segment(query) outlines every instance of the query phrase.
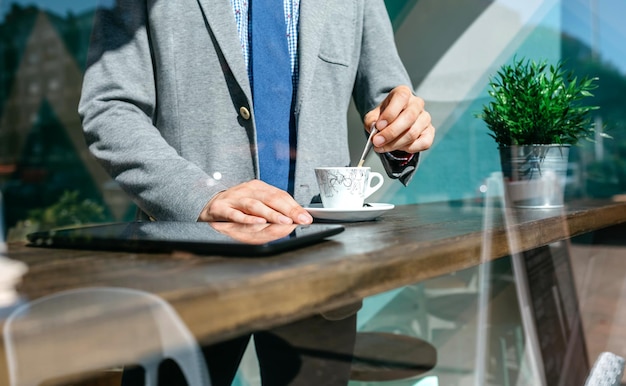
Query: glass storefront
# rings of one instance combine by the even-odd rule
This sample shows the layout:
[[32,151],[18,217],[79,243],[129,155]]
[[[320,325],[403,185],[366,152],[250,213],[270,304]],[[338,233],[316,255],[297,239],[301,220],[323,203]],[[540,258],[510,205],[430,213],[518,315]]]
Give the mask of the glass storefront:
[[[624,0],[500,0],[463,2],[444,0],[385,0],[400,54],[412,80],[416,95],[423,97],[438,132],[432,148],[421,154],[419,170],[408,188],[389,180],[369,200],[400,205],[449,201],[451,206],[466,207],[470,211],[485,200],[490,177],[501,170],[498,149],[484,122],[476,116],[489,99],[488,82],[501,65],[522,58],[553,63],[561,61],[580,78],[586,76],[599,78],[592,103],[600,107],[593,116],[597,133],[592,141],[583,141],[572,147],[567,168],[565,200],[596,199],[622,200],[626,193],[626,112],[622,99],[626,92],[626,25],[622,21],[626,8]],[[134,220],[138,208],[92,157],[86,146],[77,110],[96,8],[113,4],[115,0],[0,0],[0,226],[0,241],[18,242],[31,231],[70,225]],[[569,340],[555,341],[541,353],[531,352],[529,341],[537,339],[537,328],[556,328],[552,325],[529,324],[523,313],[524,305],[519,292],[540,296],[518,282],[520,256],[511,256],[366,298],[357,320],[360,332],[389,332],[425,340],[437,348],[437,367],[414,378],[381,382],[352,380],[351,385],[433,386],[438,385],[537,385],[540,371],[546,373],[545,385],[557,385],[559,364],[545,361],[539,369],[535,357],[552,353],[564,356],[572,349],[587,352],[579,357],[578,369],[588,371],[596,356],[609,345],[586,346],[584,341],[575,341],[575,348],[558,346]],[[555,282],[546,290],[561,294],[545,301],[566,312],[581,306],[578,298],[567,297],[584,287],[574,285],[575,279],[590,287],[588,280],[603,280],[594,273],[574,270],[562,260],[579,261],[591,253],[583,239],[553,244],[538,252],[545,260],[541,271]],[[362,123],[353,105],[348,113],[351,159],[357,161],[364,145]],[[240,386],[256,385],[259,377],[252,351],[247,352],[236,380]],[[584,328],[576,322],[568,324],[566,315],[552,315],[551,322],[559,318],[573,337]],[[365,165],[384,174],[379,158],[370,156]],[[526,271],[532,271],[532,256],[526,256]],[[480,323],[490,324],[489,331],[479,329]]]
[[[434,148],[423,154],[418,178],[407,189],[398,184],[388,184],[373,197],[397,204],[446,200],[469,200],[479,197],[486,178],[499,168],[497,146],[488,135],[484,123],[475,116],[487,100],[487,82],[500,65],[519,57],[554,62],[560,59],[580,76],[597,76],[599,80],[594,101],[600,107],[595,116],[596,124],[614,138],[581,143],[573,149],[568,170],[567,196],[572,197],[610,197],[624,192],[624,116],[620,96],[626,84],[624,77],[624,50],[619,43],[625,32],[614,16],[620,14],[621,2],[573,1],[536,1],[523,5],[510,1],[468,3],[419,1],[387,1],[388,10],[393,22],[399,51],[414,83],[416,93],[424,98],[438,130]],[[10,230],[27,221],[59,225],[69,222],[133,219],[135,208],[120,189],[91,157],[84,144],[77,108],[96,2],[22,2],[6,1],[1,4],[0,30],[2,35],[0,93],[0,187],[3,193],[6,228]],[[360,130],[352,130],[352,158],[358,159],[363,139]],[[71,205],[75,219],[65,219],[55,212],[59,205]],[[361,127],[358,116],[350,110],[350,126]],[[366,165],[380,170],[380,163],[371,156]]]

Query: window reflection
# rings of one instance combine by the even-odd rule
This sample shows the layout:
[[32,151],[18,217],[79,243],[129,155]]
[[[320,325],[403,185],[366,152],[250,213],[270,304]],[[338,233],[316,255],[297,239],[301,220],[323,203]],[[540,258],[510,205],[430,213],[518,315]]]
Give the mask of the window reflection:
[[3,330],[3,338],[7,348],[8,369],[13,384],[38,384],[55,379],[60,379],[115,367],[139,364],[144,371],[146,384],[156,384],[159,368],[163,363],[175,362],[190,385],[209,385],[209,375],[197,342],[177,313],[166,301],[150,293],[134,289],[107,287],[94,287],[59,292],[22,305],[13,311],[8,317]]
[[[429,151],[424,155],[420,173],[420,184],[406,189],[394,185],[379,194],[390,196],[383,199],[397,204],[478,197],[485,178],[498,167],[496,149],[486,134],[484,126],[473,115],[483,103],[485,79],[499,64],[517,54],[535,58],[553,57],[566,59],[566,64],[581,75],[592,74],[601,78],[594,103],[601,106],[597,118],[614,138],[581,145],[573,149],[568,174],[567,197],[610,197],[623,194],[626,187],[626,139],[624,132],[625,118],[620,97],[626,90],[624,50],[619,43],[625,34],[624,26],[614,18],[624,6],[622,1],[562,2],[539,1],[523,5],[502,0],[480,5],[463,5],[462,17],[449,20],[451,5],[429,1],[388,1],[386,6],[392,18],[400,51],[418,90],[425,95],[440,128],[436,146],[446,151]],[[12,0],[0,4],[0,187],[9,203],[5,220],[10,228],[29,218],[28,211],[54,205],[67,191],[80,191],[80,198],[95,201],[104,208],[107,219],[118,220],[129,219],[134,213],[134,207],[87,153],[76,111],[94,14],[97,7],[113,7],[116,0],[88,1]],[[479,25],[492,26],[510,39],[500,42],[488,33],[475,29]],[[72,154],[72,162],[58,163],[59,153]],[[422,39],[414,39],[425,31],[440,31]],[[58,142],[54,147],[42,144],[53,137]],[[37,160],[32,158],[33,153],[42,154]],[[510,21],[503,25],[500,15]],[[351,138],[352,142],[363,141],[359,138]],[[361,147],[355,144],[354,151],[358,152]],[[351,125],[360,124],[352,118]]]
[[[387,0],[386,4],[392,18],[400,51],[417,88],[424,92],[439,130],[436,146],[422,158],[418,181],[407,189],[395,185],[382,193],[386,198],[373,200],[398,204],[461,199],[473,204],[483,198],[486,179],[499,168],[496,147],[486,133],[485,127],[473,115],[486,100],[486,76],[516,54],[534,58],[565,59],[567,67],[579,74],[600,77],[594,103],[601,107],[596,118],[613,139],[598,139],[572,148],[568,173],[566,199],[623,197],[626,192],[626,114],[622,101],[626,91],[626,27],[621,19],[626,12],[626,2],[621,0],[589,1],[539,1],[520,2],[509,0],[467,3],[430,0],[411,1]],[[36,227],[50,227],[80,223],[131,219],[135,209],[120,189],[89,156],[82,137],[81,126],[76,112],[94,14],[97,7],[113,7],[116,1],[0,0],[0,189],[3,195],[5,232],[18,239]],[[470,307],[475,316],[476,304],[464,300],[475,299],[477,288],[476,269],[469,269],[376,298],[364,306],[377,309],[376,316],[360,328],[397,332],[421,338],[445,348],[439,351],[443,375],[440,384],[450,379],[460,384],[474,369],[458,366],[474,354],[474,341],[454,343],[450,331],[461,331],[468,324],[458,316]],[[506,314],[516,320],[501,331],[505,346],[497,349],[509,359],[503,364],[501,356],[491,370],[500,376],[517,374],[522,356],[519,351],[521,318],[514,310]],[[510,263],[503,262],[504,266],[494,267],[494,295],[510,296]],[[623,257],[612,248],[612,257],[601,256],[597,259],[613,263]],[[435,306],[436,302],[456,300],[455,307]],[[224,177],[217,172],[208,183],[217,183]],[[578,246],[573,254],[594,254]],[[606,279],[595,273],[590,280],[601,282]],[[619,269],[611,281],[620,282]],[[359,138],[350,138],[356,144],[363,139]],[[363,148],[355,144],[354,151],[358,152]],[[423,315],[429,307],[433,315]],[[352,118],[351,125],[361,125]],[[517,304],[504,302],[516,309]]]
[[99,210],[91,211],[83,209],[73,209],[81,223],[126,219],[134,214],[129,202],[88,154],[85,146],[79,119],[76,111],[96,4],[96,2],[41,2],[15,2],[2,6],[0,24],[1,49],[0,112],[0,184],[5,200],[5,223],[19,238],[24,232],[19,230],[27,225],[40,227],[67,225],[68,218],[60,219],[53,216],[42,222],[41,213],[53,213],[62,205],[91,205]]

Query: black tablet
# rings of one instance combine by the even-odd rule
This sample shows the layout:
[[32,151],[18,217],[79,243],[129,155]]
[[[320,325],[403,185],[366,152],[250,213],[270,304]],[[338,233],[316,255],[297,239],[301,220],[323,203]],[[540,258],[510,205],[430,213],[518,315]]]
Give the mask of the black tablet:
[[250,225],[221,222],[212,223],[192,222],[138,222],[114,223],[56,229],[28,234],[29,246],[42,247],[147,252],[164,252],[183,251],[206,255],[217,255],[260,256],[278,253],[313,244],[343,231],[344,227],[338,224],[287,225],[273,224],[258,224]]

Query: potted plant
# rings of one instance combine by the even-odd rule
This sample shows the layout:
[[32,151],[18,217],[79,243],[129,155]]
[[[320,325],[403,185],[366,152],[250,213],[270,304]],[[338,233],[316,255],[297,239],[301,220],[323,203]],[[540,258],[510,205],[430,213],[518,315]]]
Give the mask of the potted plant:
[[495,76],[491,77],[489,82],[491,101],[483,106],[482,112],[478,115],[486,124],[490,135],[498,143],[503,176],[505,180],[509,199],[516,207],[551,208],[563,206],[563,197],[569,152],[569,148],[583,138],[589,138],[595,134],[594,123],[590,113],[599,107],[583,104],[581,100],[594,95],[590,92],[596,88],[597,78],[586,77],[579,79],[570,71],[564,70],[562,61],[555,65],[548,65],[546,61],[537,62],[529,59],[514,59],[512,64],[503,64]]

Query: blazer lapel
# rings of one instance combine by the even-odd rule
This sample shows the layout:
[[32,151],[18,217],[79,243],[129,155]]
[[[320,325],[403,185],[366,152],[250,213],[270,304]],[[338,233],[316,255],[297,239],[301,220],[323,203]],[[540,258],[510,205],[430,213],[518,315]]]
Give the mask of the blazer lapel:
[[297,97],[296,111],[298,111],[307,89],[313,80],[314,70],[320,48],[326,17],[327,10],[329,5],[329,0],[302,0],[300,4],[299,35],[299,64],[300,70]]
[[218,45],[220,50],[234,77],[250,101],[252,100],[252,95],[247,72],[241,48],[235,19],[233,14],[233,10],[228,0],[197,0],[201,8],[208,25],[209,29]]

